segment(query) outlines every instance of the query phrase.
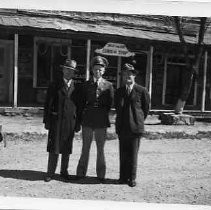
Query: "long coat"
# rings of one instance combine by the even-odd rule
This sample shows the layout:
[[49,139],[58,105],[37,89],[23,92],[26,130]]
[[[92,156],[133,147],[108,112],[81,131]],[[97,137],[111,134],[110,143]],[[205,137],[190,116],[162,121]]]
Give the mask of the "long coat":
[[[80,104],[81,110],[81,118],[82,126],[85,126],[93,128],[105,128],[110,126],[109,115],[109,111],[113,103],[114,94],[113,89],[112,83],[104,79],[102,79],[98,86],[94,83],[93,79],[90,80],[85,82],[82,88],[81,97],[82,100]],[[99,96],[97,99],[97,92],[98,91]]]
[[137,84],[134,84],[133,88],[129,96],[126,90],[126,86],[120,87],[116,92],[115,98],[116,118],[116,133],[120,135],[120,134],[125,135],[134,135],[132,134],[138,135],[143,133],[144,131],[144,121],[146,118],[149,110],[149,106],[150,100],[148,92],[145,88]]
[[47,151],[52,153],[61,154],[72,154],[72,145],[77,118],[78,88],[74,84],[73,80],[70,87],[69,90],[63,80],[58,81],[60,82],[50,84],[49,88],[48,88],[46,100],[44,108],[44,116],[43,120],[46,129],[49,129],[48,138]]

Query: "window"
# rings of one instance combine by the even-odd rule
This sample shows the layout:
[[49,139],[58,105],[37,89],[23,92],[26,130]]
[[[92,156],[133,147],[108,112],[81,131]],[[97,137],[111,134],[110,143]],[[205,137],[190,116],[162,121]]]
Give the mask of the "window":
[[35,44],[34,51],[34,87],[39,88],[46,88],[50,83],[58,78],[61,72],[61,66],[67,58],[75,59],[77,63],[77,67],[79,71],[77,73],[75,77],[76,81],[80,82],[85,79],[85,75],[86,53],[86,40],[74,40],[56,39],[52,38],[36,37],[34,40],[34,46]]
[[[167,65],[168,63],[167,70],[166,85],[165,100],[165,104],[174,104],[176,103],[181,92],[181,87],[185,81],[184,81],[183,77],[184,78],[183,72],[187,70],[185,70],[186,66],[185,63],[185,59],[184,57],[174,56],[168,56],[168,58]],[[194,76],[191,89],[186,105],[194,105],[194,98],[196,97],[195,93],[195,89],[196,81]]]
[[71,53],[71,58],[77,61],[77,67],[78,71],[75,75],[75,81],[79,83],[83,81],[85,81],[86,69],[86,40],[72,40]]

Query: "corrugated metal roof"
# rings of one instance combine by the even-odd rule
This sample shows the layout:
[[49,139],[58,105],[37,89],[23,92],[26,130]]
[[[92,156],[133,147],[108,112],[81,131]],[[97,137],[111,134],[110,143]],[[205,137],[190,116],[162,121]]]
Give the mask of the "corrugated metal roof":
[[[132,37],[140,39],[155,40],[160,41],[175,42],[179,42],[179,37],[174,31],[174,27],[167,22],[166,22],[165,16],[146,16],[109,14],[96,14],[90,13],[72,12],[46,11],[7,11],[3,10],[5,11],[0,11],[0,26],[13,27],[21,27],[33,29],[45,29],[61,31],[87,32],[92,33],[112,35],[116,35],[126,37]],[[192,43],[196,43],[196,36],[194,36],[194,31],[196,27],[192,27],[192,36],[186,36],[185,38],[187,42]],[[211,44],[211,38],[207,35],[205,39],[206,44]]]

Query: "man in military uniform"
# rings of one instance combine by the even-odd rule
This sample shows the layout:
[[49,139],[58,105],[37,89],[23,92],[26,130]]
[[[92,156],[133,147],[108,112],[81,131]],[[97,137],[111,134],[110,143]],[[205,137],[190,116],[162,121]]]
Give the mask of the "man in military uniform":
[[86,176],[89,158],[89,153],[92,140],[94,134],[97,148],[97,157],[96,170],[98,179],[103,182],[105,178],[106,168],[104,153],[104,149],[106,134],[106,129],[110,126],[109,117],[109,111],[113,102],[113,88],[112,83],[106,80],[102,77],[108,65],[107,59],[101,56],[96,56],[91,60],[92,75],[91,79],[85,83],[82,89],[81,99],[84,100],[81,102],[82,124],[82,136],[83,142],[81,156],[77,168],[77,177],[82,178]]
[[117,89],[115,97],[116,119],[116,132],[119,138],[120,158],[120,176],[119,183],[123,184],[127,184],[131,187],[136,186],[136,180],[137,162],[140,140],[141,137],[144,131],[144,121],[146,118],[149,110],[149,106],[150,100],[148,92],[145,88],[135,83],[135,79],[137,72],[131,64],[126,63],[123,67],[122,73],[124,85],[118,89]]
[[73,77],[76,70],[76,61],[67,59],[64,65],[62,65],[62,73],[61,77],[57,78],[57,81],[53,82],[48,88],[46,100],[44,108],[44,117],[43,121],[45,125],[45,128],[49,130],[48,135],[48,139],[47,150],[49,154],[47,173],[44,179],[47,182],[51,181],[55,172],[57,165],[59,154],[62,154],[61,161],[61,167],[60,174],[65,180],[69,180],[68,170],[69,156],[72,152],[72,147],[74,132],[79,130],[77,125],[77,109],[78,95],[78,90],[75,84],[74,85]]

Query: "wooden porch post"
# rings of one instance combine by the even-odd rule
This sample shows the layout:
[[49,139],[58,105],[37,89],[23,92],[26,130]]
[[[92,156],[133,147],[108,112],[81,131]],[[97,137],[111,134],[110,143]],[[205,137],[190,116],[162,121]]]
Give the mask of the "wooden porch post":
[[162,98],[162,105],[165,105],[165,100],[166,88],[166,84],[167,80],[166,82],[167,78],[167,58],[168,60],[167,55],[165,55],[164,65],[164,69],[163,82]]
[[17,103],[18,87],[18,34],[15,34],[14,40],[15,38],[14,47],[14,86],[13,101],[13,107],[15,108],[17,107]]
[[197,104],[197,96],[198,84],[196,79],[195,78],[194,85],[194,94],[193,105],[196,106]]
[[89,38],[87,41],[87,50],[86,65],[86,81],[89,80],[90,74],[90,61],[91,47],[91,41]]
[[67,58],[70,59],[71,59],[71,52],[72,40],[70,40],[67,48]]
[[37,58],[38,46],[36,41],[36,37],[34,40],[34,44],[33,47],[34,45],[33,52],[34,53],[33,60],[33,88],[36,88],[37,84]]
[[203,74],[203,86],[202,95],[201,110],[203,112],[205,111],[205,107],[206,91],[206,82],[207,66],[207,61],[208,55],[207,51],[205,51],[204,58]]
[[121,58],[119,55],[117,59],[118,59],[117,73],[117,88],[121,87],[120,86],[120,79],[121,65]]
[[54,46],[53,45],[49,46],[51,47],[51,51],[50,60],[50,82],[54,81],[53,80],[53,62],[52,62],[54,59]]
[[[148,85],[147,87],[149,92],[150,98],[151,100],[152,92],[152,76],[153,60],[153,46],[150,46],[149,54],[148,63]],[[151,103],[150,105],[150,110],[151,108]]]

